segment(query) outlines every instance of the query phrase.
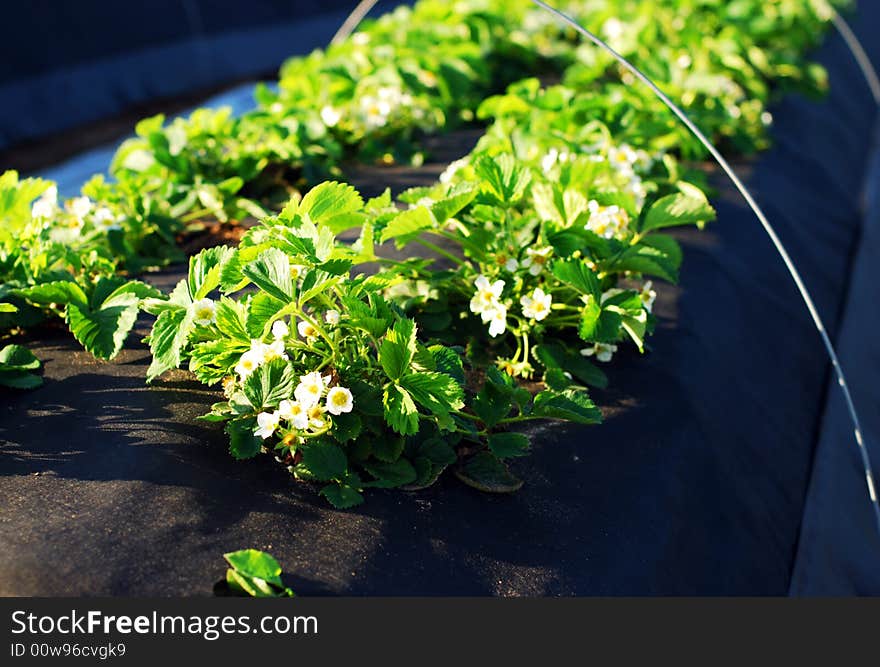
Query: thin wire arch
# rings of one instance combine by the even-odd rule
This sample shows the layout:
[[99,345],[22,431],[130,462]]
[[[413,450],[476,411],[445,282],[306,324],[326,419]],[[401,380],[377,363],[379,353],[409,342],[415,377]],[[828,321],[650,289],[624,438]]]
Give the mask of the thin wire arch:
[[361,22],[377,3],[379,0],[361,0],[346,18],[330,41],[330,45],[335,45],[345,40],[358,26]]
[[[839,358],[822,319],[808,290],[784,245],[763,211],[724,157],[680,107],[671,101],[650,78],[607,44],[568,15],[540,0],[531,0],[534,4],[550,13],[558,20],[572,28],[597,46],[610,54],[623,66],[651,90],[705,147],[726,174],[757,218],[783,261],[805,304],[826,350],[845,401],[853,426],[853,432],[862,462],[870,501],[879,533],[880,529],[880,509],[871,461],[864,439],[860,421]],[[846,43],[862,72],[876,102],[880,105],[880,80],[861,44],[843,17],[832,8],[832,21]],[[342,24],[330,44],[338,43],[348,37],[379,0],[361,0]]]
[[791,258],[772,225],[758,204],[724,157],[687,115],[684,111],[669,99],[651,79],[597,36],[576,22],[573,18],[540,0],[532,0],[533,3],[555,16],[559,21],[572,28],[611,55],[624,67],[651,90],[705,147],[730,179],[758,219],[787,268],[807,308],[829,357],[853,424],[854,436],[862,461],[869,497],[879,533],[880,531],[880,511],[870,456],[863,438],[861,424],[839,358],[811,296]]
[[861,42],[846,21],[838,11],[831,7],[833,24],[845,42],[861,71],[876,103],[880,107],[880,78],[870,59],[864,49]]

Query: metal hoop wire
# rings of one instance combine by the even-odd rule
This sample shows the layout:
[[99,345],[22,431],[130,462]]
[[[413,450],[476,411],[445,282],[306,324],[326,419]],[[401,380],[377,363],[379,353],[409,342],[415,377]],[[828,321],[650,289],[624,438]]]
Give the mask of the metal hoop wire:
[[875,102],[880,106],[880,78],[870,59],[864,49],[860,41],[843,17],[835,9],[831,7],[833,24],[845,42],[859,67],[873,96]]
[[[785,247],[761,208],[727,161],[680,107],[673,103],[650,78],[594,34],[576,22],[573,18],[540,0],[531,1],[611,55],[654,93],[703,145],[731,180],[761,224],[787,268],[807,308],[829,357],[853,424],[854,436],[862,461],[868,493],[879,532],[880,528],[880,504],[878,500],[870,456],[863,438],[861,424],[836,351],[810,294]],[[876,101],[880,104],[880,80],[861,44],[846,22],[836,11],[832,10],[834,24],[847,44],[862,71]],[[378,0],[361,0],[339,29],[330,44],[334,44],[347,38],[371,9],[375,6]]]
[[869,497],[879,532],[880,530],[880,505],[878,501],[872,466],[867,448],[863,438],[861,424],[837,354],[811,296],[790,256],[767,217],[724,157],[682,110],[667,97],[651,79],[602,40],[567,15],[539,0],[531,0],[536,4],[610,54],[624,67],[649,88],[678,118],[709,152],[730,179],[758,219],[785,264],[807,308],[829,357],[853,424],[855,440],[862,460]]
[[361,0],[348,16],[339,28],[331,40],[329,45],[335,45],[346,39],[357,27],[375,5],[377,4],[378,0]]

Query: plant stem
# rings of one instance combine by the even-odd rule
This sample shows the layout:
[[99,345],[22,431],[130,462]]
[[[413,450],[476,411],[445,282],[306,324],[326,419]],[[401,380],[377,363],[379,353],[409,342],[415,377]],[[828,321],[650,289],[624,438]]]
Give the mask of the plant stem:
[[418,236],[415,240],[416,242],[456,264],[457,266],[461,266],[465,265],[465,262],[451,253],[428,241]]

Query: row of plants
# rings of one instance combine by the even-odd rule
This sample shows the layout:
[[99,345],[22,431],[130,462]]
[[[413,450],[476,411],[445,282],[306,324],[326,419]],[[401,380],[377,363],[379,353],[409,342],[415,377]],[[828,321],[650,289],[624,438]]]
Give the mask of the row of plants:
[[[70,321],[71,305],[88,314],[90,332],[72,331],[92,354],[112,359],[125,337],[131,313],[91,297],[98,276],[131,275],[181,259],[177,244],[180,234],[212,220],[222,222],[264,217],[281,208],[289,197],[329,176],[338,177],[346,160],[419,162],[421,136],[476,121],[482,100],[529,72],[561,79],[574,94],[591,101],[592,117],[605,123],[615,136],[633,135],[644,147],[696,157],[701,150],[642,87],[630,87],[610,58],[560,28],[549,14],[527,1],[478,0],[454,3],[424,0],[370,22],[344,42],[285,63],[276,90],[258,86],[256,110],[235,118],[228,109],[201,109],[167,124],[161,115],[142,121],[136,128],[137,137],[121,145],[110,168],[112,182],[99,175],[84,185],[81,196],[59,203],[52,185],[33,178],[20,183],[13,171],[3,175],[0,214],[8,233],[0,235],[0,320],[0,335],[9,336],[57,314]],[[567,2],[561,7],[592,28],[664,85],[709,134],[745,152],[764,146],[771,90],[820,92],[826,85],[824,71],[804,58],[831,16],[829,2],[684,0],[600,2]],[[77,283],[79,290],[25,290],[56,281]],[[27,204],[39,195],[39,204],[29,216]]]
[[[450,466],[464,482],[488,491],[511,491],[521,485],[504,460],[529,453],[529,438],[509,429],[531,420],[551,418],[592,425],[602,418],[586,388],[608,383],[600,367],[628,340],[641,350],[653,327],[653,279],[676,281],[682,252],[665,227],[706,223],[715,216],[694,174],[684,173],[674,155],[694,157],[696,150],[645,92],[618,82],[619,73],[524,3],[476,2],[450,4],[429,0],[379,20],[341,45],[286,64],[278,90],[258,89],[259,109],[242,117],[205,109],[166,125],[161,117],[144,120],[114,158],[112,183],[96,176],[77,198],[60,204],[50,183],[4,175],[0,213],[14,222],[3,244],[2,307],[18,328],[49,315],[61,315],[87,351],[111,359],[122,346],[141,308],[157,317],[149,341],[154,356],[147,379],[184,365],[202,382],[225,392],[204,419],[225,423],[232,455],[244,459],[269,450],[299,479],[321,481],[321,493],[338,508],[359,504],[366,488],[425,488]],[[721,3],[705,0],[650,3],[632,1],[610,10],[607,3],[574,2],[569,11],[600,27],[610,41],[631,36],[631,54],[646,71],[674,64],[700,81],[712,72],[714,84],[683,83],[682,101],[708,130],[747,151],[761,146],[770,81],[819,90],[823,77],[801,60],[824,19],[821,3]],[[419,136],[476,120],[492,121],[475,151],[450,167],[435,186],[365,200],[350,186],[327,180],[300,196],[300,189],[338,171],[346,160],[418,159]],[[168,297],[128,275],[174,258],[174,240],[187,224],[210,218],[222,221],[248,216],[260,219],[235,248],[209,248],[191,259],[188,274]],[[386,243],[428,248],[429,258],[387,259],[376,248]],[[538,78],[521,80],[493,97],[523,72],[560,76],[563,83],[543,88]],[[360,230],[354,245],[339,242],[340,232]],[[10,365],[10,378],[32,369]],[[380,267],[367,276],[362,264]],[[687,65],[675,49],[687,49]]]
[[[161,115],[138,124],[137,137],[121,146],[111,166],[112,183],[98,175],[85,185],[80,196],[59,204],[53,185],[34,178],[20,182],[13,171],[3,175],[0,216],[8,233],[0,234],[0,336],[9,337],[57,315],[70,319],[68,311],[86,312],[86,331],[72,330],[92,354],[111,360],[120,348],[132,320],[130,305],[95,300],[91,294],[99,278],[134,274],[182,258],[176,244],[180,233],[209,219],[223,221],[266,216],[302,188],[338,171],[345,159],[419,161],[419,136],[473,121],[483,97],[529,70],[562,79],[618,137],[630,135],[654,148],[694,156],[700,150],[644,89],[628,86],[608,56],[561,31],[549,15],[525,1],[452,3],[424,0],[411,9],[404,7],[370,24],[341,44],[286,63],[276,92],[260,85],[256,92],[258,109],[235,119],[227,109],[202,109],[166,125]],[[822,69],[803,60],[831,13],[825,0],[806,3],[704,0],[643,2],[572,2],[563,7],[664,84],[710,134],[747,152],[763,145],[771,87],[819,92],[826,86]],[[37,376],[22,379],[20,367],[0,362],[7,384],[30,386]],[[79,290],[30,289],[53,282],[74,282]],[[29,216],[28,205],[36,195],[41,198]],[[145,288],[136,284],[127,288],[133,294]]]
[[[451,465],[462,481],[486,491],[513,491],[521,485],[504,461],[530,452],[529,437],[510,428],[531,420],[559,419],[582,424],[597,424],[602,416],[589,397],[587,385],[605,386],[606,377],[588,357],[607,362],[625,340],[642,349],[653,324],[652,307],[655,294],[648,276],[675,281],[682,254],[675,239],[659,231],[671,226],[704,223],[715,216],[701,189],[681,179],[674,159],[659,160],[627,145],[614,145],[602,123],[581,124],[572,97],[563,109],[532,107],[535,123],[521,126],[526,152],[510,152],[509,138],[492,129],[472,154],[452,167],[435,187],[406,191],[395,206],[389,192],[365,202],[351,186],[325,182],[248,231],[237,248],[211,248],[191,259],[188,277],[178,284],[168,299],[146,299],[145,309],[158,316],[150,338],[153,355],[150,378],[183,364],[207,385],[222,385],[225,396],[203,419],[225,422],[232,455],[244,459],[271,450],[296,478],[323,482],[321,493],[338,508],[358,504],[366,488],[425,488]],[[448,265],[439,267],[432,258],[389,259],[376,252],[379,244],[423,244]],[[359,228],[359,239],[351,245],[338,241],[338,233]],[[370,275],[354,269],[370,262],[381,267]],[[535,90],[535,94],[557,97],[561,90]]]

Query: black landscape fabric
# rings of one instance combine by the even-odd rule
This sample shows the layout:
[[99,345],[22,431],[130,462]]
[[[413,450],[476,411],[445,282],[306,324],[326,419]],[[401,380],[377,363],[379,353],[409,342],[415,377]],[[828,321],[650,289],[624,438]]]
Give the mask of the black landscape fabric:
[[[359,509],[336,511],[267,456],[242,463],[231,460],[220,428],[196,420],[216,398],[181,371],[144,386],[149,353],[134,335],[116,363],[91,360],[65,333],[32,345],[45,363],[46,384],[36,391],[0,394],[0,593],[7,595],[207,595],[224,571],[221,553],[246,547],[268,550],[280,560],[294,589],[302,595],[532,595],[880,593],[880,537],[872,527],[866,491],[849,425],[841,415],[823,347],[789,276],[754,216],[717,175],[719,221],[704,231],[678,232],[685,254],[680,287],[661,285],[655,309],[660,324],[645,356],[626,350],[608,369],[611,389],[593,392],[607,419],[602,426],[539,425],[534,454],[513,464],[526,483],[511,496],[486,496],[447,477],[423,492],[373,491]],[[835,34],[819,54],[831,73],[832,93],[822,103],[791,96],[775,108],[775,148],[752,162],[737,165],[787,244],[835,338],[842,331],[843,356],[860,369],[860,403],[878,413],[878,337],[845,333],[861,321],[873,321],[880,268],[875,261],[858,260],[865,214],[862,195],[875,145],[876,107],[849,53]],[[865,1],[855,28],[870,43],[880,6]],[[846,298],[858,263],[859,304]],[[183,273],[159,274],[155,281],[168,289]],[[810,542],[799,543],[804,524]]]

